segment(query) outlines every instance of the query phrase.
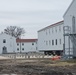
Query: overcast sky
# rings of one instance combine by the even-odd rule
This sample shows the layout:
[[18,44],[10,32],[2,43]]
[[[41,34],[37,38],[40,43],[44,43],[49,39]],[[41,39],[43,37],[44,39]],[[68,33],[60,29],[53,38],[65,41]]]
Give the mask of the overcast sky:
[[24,28],[26,32],[24,36],[21,37],[23,38],[35,38],[39,37],[37,35],[37,31],[43,28],[59,21],[63,20],[63,16],[66,10],[72,1],[73,0],[0,0],[0,32],[4,30],[4,28],[8,27],[6,26],[12,26],[10,25],[14,26],[18,26]]

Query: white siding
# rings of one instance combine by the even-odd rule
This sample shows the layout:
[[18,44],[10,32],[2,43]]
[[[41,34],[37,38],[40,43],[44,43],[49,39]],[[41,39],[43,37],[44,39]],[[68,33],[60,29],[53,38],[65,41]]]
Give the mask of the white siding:
[[[37,50],[37,46],[36,42],[22,42],[21,43],[20,42],[18,46],[17,44],[17,48],[19,48],[19,50],[16,49],[16,52],[36,52]],[[24,50],[21,49],[25,48],[24,49]],[[23,43],[24,45],[21,44]]]
[[[10,36],[6,34],[0,34],[0,53],[1,55],[4,45],[7,49],[7,52],[14,52],[16,49],[16,39],[15,38]],[[6,41],[6,43],[3,43],[4,38]]]
[[[74,22],[72,20],[73,17],[75,17],[75,28],[74,26],[75,30],[75,35],[76,33],[76,0],[73,0],[73,1],[69,8],[64,15],[64,26],[69,26],[71,30],[70,29],[70,33],[73,33],[74,28],[73,30],[72,25]],[[69,54],[68,50],[69,51],[68,47],[69,49],[69,46],[68,41],[69,43],[68,39],[68,35],[66,38],[65,36],[65,42],[66,40],[65,45],[65,54]],[[70,39],[70,54],[73,54],[73,45]]]
[[[43,51],[56,50],[63,50],[63,22],[60,23],[53,26],[50,26],[46,28],[39,31],[38,32],[38,49],[39,51]],[[52,40],[54,40],[54,45],[52,45]],[[56,43],[56,38],[57,40],[57,46]],[[61,40],[61,45],[60,42],[60,38]],[[50,41],[50,42],[49,43],[49,41]]]
[[[0,34],[0,55],[2,53],[3,49],[3,47],[6,47],[7,49],[7,53],[20,52],[37,52],[37,41],[35,42],[23,42],[19,43],[21,42],[16,42],[16,38],[13,37],[9,35],[2,33],[4,34]],[[7,42],[3,43],[3,41],[4,40]],[[19,50],[16,49],[20,48],[19,49]],[[20,45],[17,45],[18,44]],[[22,45],[23,44],[25,45]]]
[[[64,16],[64,26],[70,26],[71,28],[71,33],[72,31],[72,19],[74,15],[75,19],[76,22],[76,0],[74,0],[72,4]],[[76,28],[75,27],[75,29],[76,29]]]

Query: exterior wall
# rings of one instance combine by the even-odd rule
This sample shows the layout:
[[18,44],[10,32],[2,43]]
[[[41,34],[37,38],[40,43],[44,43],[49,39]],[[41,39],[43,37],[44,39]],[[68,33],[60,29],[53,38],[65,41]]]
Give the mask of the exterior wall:
[[[3,47],[6,47],[7,52],[4,53],[9,53],[20,52],[18,53],[23,52],[37,52],[37,41],[32,42],[34,41],[30,42],[31,41],[27,42],[16,42],[16,38],[13,37],[9,35],[2,33],[4,34],[0,34],[0,54],[3,53]],[[5,43],[3,43],[3,40],[5,40]]]
[[16,47],[17,46],[16,52],[36,52],[37,50],[37,43],[35,42],[20,42],[22,43],[18,42],[17,43]]
[[[67,10],[63,17],[64,17],[64,26],[69,26],[70,30],[69,33],[74,34],[72,33],[76,34],[76,4],[76,0],[73,0],[72,4],[70,6]],[[69,37],[67,35],[65,38],[66,43],[65,41],[65,54],[68,55],[69,54],[68,50],[69,51],[69,50],[68,47],[69,49],[69,44],[66,42],[69,42],[67,38]],[[74,55],[74,52],[76,57],[76,50],[73,51],[73,44],[71,40],[70,40],[70,55]],[[75,25],[73,29],[73,22],[74,24],[73,17],[75,17]],[[72,31],[74,31],[75,29],[75,32]],[[74,41],[75,41],[75,40],[74,39]]]
[[[64,15],[63,18],[64,16],[64,26],[69,26],[71,29],[71,34],[73,30],[72,25],[72,20],[73,16],[76,18],[76,0],[74,0],[71,5],[70,7]],[[74,20],[76,21],[76,19]],[[75,28],[76,30],[76,27]]]
[[[0,55],[2,53],[3,49],[3,47],[6,47],[7,52],[14,52],[16,48],[16,39],[15,38],[3,33],[4,34],[0,34]],[[3,41],[4,40],[7,42],[3,43]]]
[[[49,26],[39,31],[38,32],[38,50],[41,51],[50,51],[59,50],[63,50],[63,40],[64,42],[63,35],[63,21],[59,23],[54,24],[56,25]],[[54,42],[54,46],[52,43],[52,39]],[[56,39],[57,41],[57,46],[56,43]],[[61,41],[61,42],[60,43],[60,41]]]

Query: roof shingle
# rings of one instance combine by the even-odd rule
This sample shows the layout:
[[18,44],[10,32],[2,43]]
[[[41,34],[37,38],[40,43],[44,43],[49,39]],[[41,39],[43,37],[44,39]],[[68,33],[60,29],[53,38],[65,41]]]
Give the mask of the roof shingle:
[[36,39],[16,39],[16,42],[36,42],[38,40]]

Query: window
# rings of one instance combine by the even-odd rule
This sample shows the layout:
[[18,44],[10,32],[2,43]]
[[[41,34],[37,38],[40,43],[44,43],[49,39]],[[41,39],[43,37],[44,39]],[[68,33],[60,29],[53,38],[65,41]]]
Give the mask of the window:
[[6,43],[6,39],[3,39],[3,43]]
[[17,43],[17,46],[19,46],[19,43]]
[[24,43],[21,44],[24,45]]
[[51,45],[51,41],[49,39],[49,45]]
[[52,34],[53,32],[53,27],[52,29]]
[[46,36],[47,34],[47,29],[46,31]]
[[59,31],[61,31],[61,26],[59,26]]
[[60,45],[61,43],[61,38],[60,40]]
[[34,43],[31,44],[34,45]]
[[37,51],[37,46],[36,49]]
[[49,35],[50,33],[50,28],[49,30]]
[[3,55],[4,54],[7,53],[7,47],[4,46],[2,50]]
[[75,17],[73,15],[72,20],[72,30],[74,34],[75,32]]
[[54,40],[52,40],[52,45],[54,45]]
[[19,51],[19,48],[17,48],[17,51]]
[[24,50],[24,48],[21,49]]
[[57,38],[56,40],[56,46],[57,44]]
[[57,32],[57,27],[55,27],[55,31]]
[[46,45],[48,45],[48,41],[46,41]]

